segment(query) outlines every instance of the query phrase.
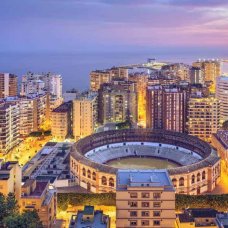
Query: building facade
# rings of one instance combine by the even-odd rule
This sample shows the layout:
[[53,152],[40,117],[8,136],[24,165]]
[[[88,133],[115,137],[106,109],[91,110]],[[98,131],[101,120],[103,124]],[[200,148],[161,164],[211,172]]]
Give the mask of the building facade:
[[14,193],[15,197],[18,202],[20,201],[21,193],[21,185],[22,173],[21,168],[18,163],[19,162],[10,162],[12,161],[4,162],[4,161],[0,159],[0,193],[1,193],[5,196],[6,196],[10,193]]
[[56,218],[56,211],[57,207],[56,202],[56,194],[54,190],[50,190],[48,189],[49,185],[49,182],[43,181],[37,181],[33,179],[28,179],[24,184],[22,187],[21,192],[20,209],[21,211],[28,210],[32,210],[36,209],[42,223],[45,228],[50,228],[55,227],[54,223]]
[[187,91],[179,88],[166,88],[159,86],[151,86],[153,87],[148,87],[147,94],[147,128],[168,130],[180,132],[186,132],[187,109],[187,102],[188,96]]
[[51,128],[52,136],[56,139],[62,141],[64,141],[66,138],[71,136],[72,134],[72,102],[70,101],[71,102],[66,102],[62,104],[58,107],[52,111],[51,118]]
[[19,118],[20,116],[19,107],[18,103],[14,103],[2,102],[4,103],[0,103],[0,153],[5,154],[9,152],[9,151],[19,143]]
[[17,96],[18,88],[18,80],[17,76],[12,74],[6,73],[0,73],[0,99],[3,98],[14,96]]
[[216,84],[216,97],[220,102],[220,114],[221,122],[227,121],[228,119],[228,75],[224,75],[224,76],[217,77]]
[[210,82],[209,81],[214,85],[216,84],[216,78],[221,75],[221,64],[219,60],[198,60],[192,64],[194,68],[195,67],[199,67],[202,71],[203,73],[204,81]]
[[76,141],[80,139],[93,133],[95,130],[97,126],[97,100],[97,96],[96,94],[88,93],[84,93],[86,94],[81,94],[78,98],[73,101],[73,134]]
[[119,170],[117,174],[116,206],[116,228],[133,227],[155,227],[170,228],[174,227],[175,223],[175,192],[168,174],[166,170]]
[[203,97],[199,96],[201,97],[191,97],[188,103],[188,133],[191,135],[196,136],[205,141],[210,142],[211,142],[212,134],[217,132],[220,126],[220,118],[219,107],[219,103],[217,99],[213,97]]
[[98,100],[99,118],[99,123],[104,124],[112,122],[123,122],[127,120],[130,120],[134,122],[137,122],[137,94],[135,86],[135,84],[131,82],[121,81],[119,82],[114,83],[116,84],[103,84],[99,90]]

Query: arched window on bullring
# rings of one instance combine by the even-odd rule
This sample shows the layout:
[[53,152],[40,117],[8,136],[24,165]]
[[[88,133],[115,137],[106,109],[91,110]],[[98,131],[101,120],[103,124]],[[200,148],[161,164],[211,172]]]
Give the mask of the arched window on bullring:
[[184,186],[184,177],[181,177],[179,180],[179,186]]
[[200,180],[200,176],[201,176],[199,172],[197,175],[197,182],[201,181]]
[[202,180],[205,180],[206,178],[206,172],[204,170],[202,173]]
[[109,186],[114,187],[114,180],[111,176],[111,178],[109,178]]
[[102,176],[101,183],[102,181],[102,185],[107,185],[107,178],[104,176]]
[[192,175],[191,179],[191,183],[194,184],[195,182],[195,175]]
[[91,178],[91,171],[89,169],[87,172],[87,177],[90,178]]
[[173,178],[172,181],[174,187],[177,187],[177,179],[175,178]]
[[84,167],[82,170],[82,175],[85,176],[86,176],[86,169]]
[[96,173],[94,171],[92,174],[92,178],[95,182],[96,180]]

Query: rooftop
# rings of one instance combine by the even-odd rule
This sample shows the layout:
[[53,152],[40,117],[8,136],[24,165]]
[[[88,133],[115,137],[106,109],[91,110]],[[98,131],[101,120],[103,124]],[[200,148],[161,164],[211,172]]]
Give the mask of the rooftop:
[[59,113],[66,112],[70,111],[72,103],[70,102],[66,102],[62,104],[53,110],[52,112]]
[[[77,216],[73,215],[69,226],[71,228],[82,228],[86,227],[93,228],[107,228],[109,223],[109,218],[108,216],[103,214],[103,211],[94,211],[94,207],[92,206],[85,206],[85,209],[82,211],[78,211]],[[83,215],[91,215],[88,218]],[[90,219],[90,218],[92,214],[92,219]]]
[[170,190],[173,190],[172,184],[167,172],[167,170],[161,170],[163,169],[155,170],[157,169],[152,169],[150,170],[118,170],[117,177],[118,182],[117,185],[117,189],[127,189],[127,187],[144,187],[142,186],[149,187],[170,187]]
[[214,137],[222,144],[225,149],[228,149],[228,130],[220,130],[216,133],[218,134],[214,134]]

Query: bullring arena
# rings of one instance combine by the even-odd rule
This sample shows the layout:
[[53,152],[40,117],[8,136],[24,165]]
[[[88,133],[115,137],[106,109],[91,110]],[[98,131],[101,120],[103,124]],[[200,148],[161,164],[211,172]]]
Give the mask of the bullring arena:
[[185,134],[160,130],[142,129],[130,129],[128,130],[121,130],[107,131],[91,135],[78,141],[74,146],[71,153],[70,162],[70,167],[72,176],[76,182],[82,187],[94,193],[115,192],[116,184],[116,174],[119,169],[106,164],[110,161],[131,157],[138,158],[144,157],[148,158],[163,159],[173,162],[179,166],[168,169],[169,174],[177,193],[194,195],[212,191],[220,180],[220,159],[217,154],[216,150],[207,143],[195,137]]

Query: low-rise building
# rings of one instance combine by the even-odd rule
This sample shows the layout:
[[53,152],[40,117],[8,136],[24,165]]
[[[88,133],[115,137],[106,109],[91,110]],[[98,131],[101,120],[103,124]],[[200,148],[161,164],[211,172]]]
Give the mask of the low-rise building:
[[10,193],[14,193],[15,196],[18,202],[20,200],[21,192],[21,177],[22,175],[21,168],[17,162],[10,161],[6,162],[0,159],[0,193],[1,193],[6,196]]
[[116,228],[129,227],[157,227],[168,228],[174,227],[175,223],[175,192],[172,183],[166,170],[119,170],[117,174],[116,204]]
[[45,228],[48,228],[55,227],[54,224],[56,217],[56,193],[54,189],[50,190],[49,187],[49,182],[47,181],[37,181],[33,179],[28,179],[24,184],[22,187],[21,194],[20,209],[21,211],[28,210],[37,210],[39,216],[42,223]]
[[52,136],[56,139],[62,141],[63,141],[68,137],[72,135],[72,102],[70,101],[62,104],[58,107],[52,111],[51,118],[51,128]]
[[50,184],[55,187],[64,187],[70,185],[69,157],[70,151],[73,144],[71,143],[60,143],[48,142],[23,168],[23,180],[30,179],[35,179],[41,181],[50,181]]
[[104,212],[99,210],[95,211],[94,208],[94,206],[85,206],[83,211],[78,211],[77,215],[72,215],[70,223],[69,228],[86,228],[84,227],[93,228],[109,228],[110,226],[110,219],[108,215],[104,215],[103,213]]
[[208,208],[189,208],[184,211],[184,213],[180,214],[177,215],[176,223],[176,227],[179,228],[192,228],[199,227],[210,228],[214,228],[218,227],[217,224],[216,220],[216,216],[218,213],[216,210]]

